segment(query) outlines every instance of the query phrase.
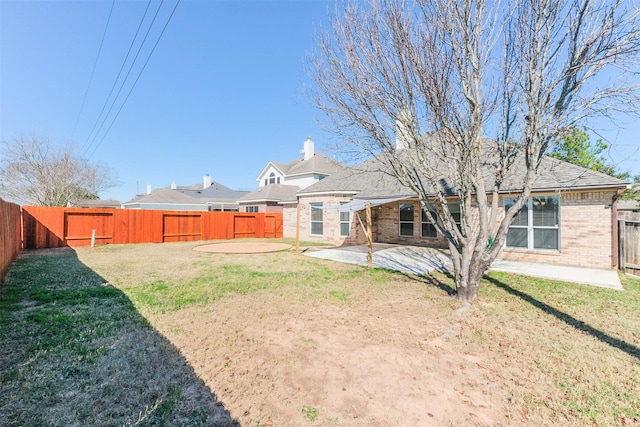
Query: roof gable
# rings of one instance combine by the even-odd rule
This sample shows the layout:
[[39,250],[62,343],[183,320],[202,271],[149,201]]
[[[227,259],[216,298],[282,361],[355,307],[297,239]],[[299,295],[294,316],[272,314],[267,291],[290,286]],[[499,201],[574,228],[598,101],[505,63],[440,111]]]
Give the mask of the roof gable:
[[285,178],[294,176],[319,174],[320,175],[330,175],[345,168],[345,165],[321,153],[315,153],[310,159],[306,160],[302,157],[287,163],[283,163],[272,161],[269,162],[257,177],[256,181],[261,182],[264,178],[268,178],[266,175],[270,167],[273,167],[280,171]]
[[270,168],[272,167],[276,169],[278,171],[284,176],[286,176],[286,164],[278,163],[280,162],[269,161],[267,165],[265,166],[256,179],[256,181],[261,182],[263,178],[268,178],[266,175]]

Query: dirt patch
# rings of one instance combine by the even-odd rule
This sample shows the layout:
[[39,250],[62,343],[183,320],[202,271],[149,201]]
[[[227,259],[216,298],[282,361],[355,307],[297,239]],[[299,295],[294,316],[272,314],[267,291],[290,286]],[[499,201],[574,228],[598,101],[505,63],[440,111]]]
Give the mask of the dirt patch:
[[297,426],[301,425],[394,426],[502,425],[507,400],[501,382],[479,364],[480,358],[451,347],[443,334],[452,326],[448,319],[425,315],[428,302],[417,300],[403,288],[380,295],[361,295],[346,304],[312,304],[292,302],[291,297],[262,293],[238,297],[204,309],[189,309],[156,318],[153,322],[182,352],[204,382],[214,390],[227,409],[244,425]]
[[[243,426],[484,426],[637,425],[637,397],[638,360],[635,346],[611,346],[606,337],[632,344],[638,340],[636,292],[608,294],[606,290],[538,282],[500,273],[486,283],[479,301],[465,307],[447,294],[449,280],[442,276],[418,278],[302,256],[287,251],[271,254],[209,254],[193,250],[195,243],[123,246],[78,250],[78,258],[107,281],[127,294],[142,315],[174,346],[197,375]],[[569,323],[569,318],[592,326],[600,334],[586,333]],[[540,308],[549,305],[549,313]]]
[[230,242],[210,244],[202,245],[194,247],[194,250],[198,251],[216,253],[241,254],[268,253],[273,252],[277,252],[291,249],[291,245],[282,243],[264,242],[241,242]]

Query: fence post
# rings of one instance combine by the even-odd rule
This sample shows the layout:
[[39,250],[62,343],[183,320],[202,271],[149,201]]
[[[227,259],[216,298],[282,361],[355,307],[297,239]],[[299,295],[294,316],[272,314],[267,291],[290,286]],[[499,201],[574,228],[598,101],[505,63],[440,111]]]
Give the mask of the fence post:
[[625,248],[626,221],[623,219],[618,221],[618,226],[619,248],[619,260],[620,270],[624,273],[626,273],[626,267],[625,263],[626,259]]
[[95,247],[96,234],[96,230],[94,229],[92,230],[91,241],[91,246],[92,248]]

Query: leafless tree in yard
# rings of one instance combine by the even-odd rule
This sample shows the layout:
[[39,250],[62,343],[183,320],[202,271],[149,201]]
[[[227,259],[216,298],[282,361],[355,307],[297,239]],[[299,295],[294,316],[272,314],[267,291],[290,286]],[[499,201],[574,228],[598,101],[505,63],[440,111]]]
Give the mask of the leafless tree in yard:
[[0,164],[0,196],[25,205],[54,206],[66,206],[70,199],[98,199],[98,193],[116,185],[110,169],[103,165],[90,163],[76,154],[72,145],[58,146],[45,139],[34,136],[19,136],[3,142],[1,151],[2,157]]
[[[640,24],[636,0],[420,0],[408,1],[376,0],[365,3],[354,2],[335,14],[330,30],[320,35],[317,50],[309,62],[310,75],[316,85],[313,101],[327,116],[331,127],[353,152],[377,157],[384,169],[418,194],[424,211],[448,241],[453,260],[457,297],[465,302],[476,299],[481,279],[504,245],[510,223],[530,195],[541,160],[550,147],[587,118],[621,112],[635,113],[639,89],[632,82],[639,68]],[[516,201],[506,210],[499,202],[499,193],[512,190]],[[452,200],[460,205],[460,219],[449,210]],[[430,205],[438,209],[424,209]]]

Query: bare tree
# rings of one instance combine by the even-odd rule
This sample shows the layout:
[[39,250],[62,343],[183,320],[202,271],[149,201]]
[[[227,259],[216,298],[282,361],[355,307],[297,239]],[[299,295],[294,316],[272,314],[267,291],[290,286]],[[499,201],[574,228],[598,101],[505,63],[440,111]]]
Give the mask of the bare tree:
[[0,164],[0,195],[16,202],[27,205],[54,206],[66,206],[71,199],[97,199],[99,193],[115,185],[110,169],[103,165],[91,163],[75,154],[73,146],[69,145],[62,147],[52,144],[49,140],[33,136],[19,136],[7,141],[3,141],[2,160]]
[[[451,252],[458,299],[469,301],[476,299],[482,277],[503,247],[510,223],[529,197],[542,157],[553,144],[589,117],[631,110],[637,103],[637,88],[630,83],[639,63],[640,25],[637,5],[628,0],[419,0],[410,1],[376,0],[363,4],[353,3],[337,13],[330,30],[320,35],[316,54],[310,59],[310,75],[316,85],[313,102],[326,113],[331,127],[352,151],[377,158],[382,168],[418,194],[423,210],[448,241]],[[499,194],[507,189],[520,195],[507,210],[499,202]],[[460,205],[460,219],[449,210],[452,200]],[[425,209],[429,205],[436,205],[437,209]]]

